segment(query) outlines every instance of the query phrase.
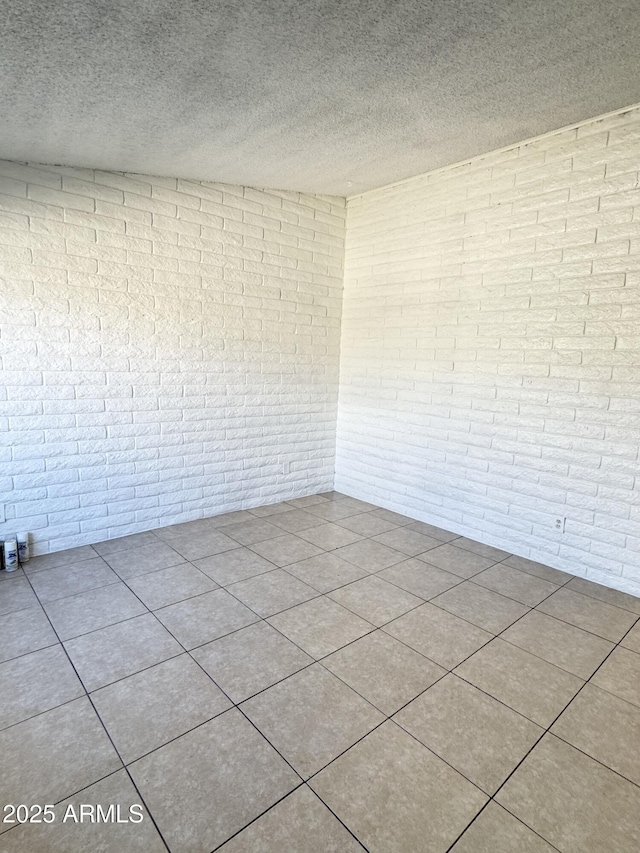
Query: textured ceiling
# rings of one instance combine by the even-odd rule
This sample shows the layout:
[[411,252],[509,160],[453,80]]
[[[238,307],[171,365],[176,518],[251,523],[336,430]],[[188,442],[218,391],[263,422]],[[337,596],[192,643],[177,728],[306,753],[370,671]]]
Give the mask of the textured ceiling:
[[0,157],[14,159],[347,195],[395,181],[640,101],[640,3],[636,0],[293,0],[218,2],[213,0],[0,0]]

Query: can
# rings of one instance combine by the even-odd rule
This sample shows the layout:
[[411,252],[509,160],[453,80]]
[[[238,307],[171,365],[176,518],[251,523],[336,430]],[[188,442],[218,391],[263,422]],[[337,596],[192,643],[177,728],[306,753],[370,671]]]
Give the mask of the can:
[[18,548],[16,539],[9,539],[4,542],[4,553],[5,571],[10,572],[15,571],[18,567],[19,564],[18,559]]
[[29,540],[29,533],[19,533],[16,535],[18,552],[18,558],[21,565],[29,561],[30,557]]

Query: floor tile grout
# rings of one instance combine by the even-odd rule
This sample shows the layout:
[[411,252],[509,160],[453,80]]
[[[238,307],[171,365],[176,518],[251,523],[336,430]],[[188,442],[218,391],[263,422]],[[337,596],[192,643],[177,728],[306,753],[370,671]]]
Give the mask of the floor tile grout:
[[[124,769],[130,781],[138,795],[158,833],[159,837],[169,853],[171,853],[170,849],[151,811],[147,805],[132,777],[125,765],[113,739],[88,692],[84,683],[80,676],[63,643],[60,640],[61,645],[69,663],[80,683],[85,691],[85,696],[90,703],[94,713],[96,716],[122,766],[117,772],[121,769]],[[51,620],[49,620],[52,630],[59,636]],[[61,802],[76,794],[71,794],[62,798],[59,802]],[[37,598],[37,593],[32,585],[32,589]],[[90,784],[95,785],[99,780],[95,780]],[[79,790],[85,790],[84,787]]]
[[[441,607],[433,600],[443,593],[436,593],[432,598],[428,599],[423,599],[421,604],[417,605],[399,616],[392,619],[380,626],[372,625],[372,629],[380,628],[381,629],[392,622],[399,618],[407,612],[411,612],[411,610],[417,609],[425,603],[429,603],[437,607],[447,613],[454,616],[459,619],[463,620],[474,627],[487,631],[487,633],[494,633],[486,630],[487,629],[477,625],[476,623],[471,622],[458,614],[452,613]],[[191,600],[216,591],[216,589],[212,590],[208,590],[202,593],[198,593],[194,595],[180,600],[167,605],[164,605],[158,608],[151,610],[139,597],[129,586],[126,580],[121,580],[127,587],[140,601],[143,606],[146,607],[148,612],[152,613],[156,613],[157,611],[165,609],[174,605],[175,604],[180,604],[186,601],[190,601]],[[136,616],[128,617],[126,619],[111,623],[108,624],[99,628],[93,629],[82,634],[76,635],[71,637],[59,642],[63,644],[80,638],[81,637],[98,632],[99,631],[117,624],[122,624],[133,619],[139,618],[142,615],[147,615],[145,614],[137,614]],[[528,605],[522,605],[528,607],[529,607],[528,613],[524,614],[500,632],[493,637],[499,637],[508,628],[515,624],[527,615],[533,610],[537,609],[538,605],[542,603],[554,594],[558,590],[554,590],[554,591],[550,593],[536,605],[532,607]],[[261,616],[256,612],[252,610],[258,619],[262,621],[267,621],[270,627],[275,628],[275,626],[271,625],[268,621],[272,617],[281,613],[287,612],[287,611],[295,608],[307,602],[301,602],[296,604],[295,604],[283,609],[266,617]],[[544,615],[568,625],[577,629],[593,635],[600,638],[605,640],[608,642],[615,642],[601,636],[588,631],[585,629],[563,620],[556,616],[552,616],[549,614],[544,614]],[[215,638],[214,640],[210,640],[200,645],[193,647],[192,651],[193,651],[206,645],[217,640],[241,630],[242,630],[242,627],[233,630],[225,634]],[[278,567],[274,563],[274,568],[266,572],[255,575],[243,580],[250,580],[256,577],[260,577],[263,574],[269,574],[273,571],[278,569],[286,571],[287,567],[288,566]],[[475,575],[468,578],[461,578],[459,582],[445,591],[446,593],[450,589],[454,589],[464,583],[469,582],[473,583],[473,578]],[[527,650],[522,650],[538,658],[563,671],[569,672],[569,674],[575,675],[575,673],[571,673],[567,670],[564,670],[563,668],[551,663],[551,662],[547,661],[543,658],[539,658],[539,656],[534,653]],[[386,567],[375,572],[366,575],[359,580],[363,580],[367,577],[378,576],[381,572],[387,570],[385,569],[390,567]],[[329,592],[333,592],[348,586],[352,583],[356,583],[358,581],[350,581],[348,582],[329,591]],[[310,601],[315,600],[322,597],[328,597],[328,593],[324,593],[318,592],[318,594],[310,599],[305,600]],[[355,611],[351,611],[347,606],[341,603],[333,602],[338,604],[342,607],[360,618],[364,618],[359,615]],[[507,596],[503,596],[502,594],[497,592],[494,590],[488,590],[488,591],[506,598],[511,601],[522,604],[522,602],[517,602],[517,600],[508,598]],[[233,585],[233,583],[238,583],[243,581],[237,581],[225,586],[220,585],[216,588],[220,589],[224,589],[225,591],[229,591],[227,587]],[[22,654],[24,655],[19,655],[14,658],[8,659],[6,662],[10,660],[16,660],[17,658],[25,656],[25,655],[35,653],[35,651],[41,651],[39,650],[34,650],[34,652],[29,652]],[[404,591],[405,592],[409,592],[391,581],[390,581],[385,578],[382,579],[391,584]],[[242,600],[234,596],[239,603],[246,607],[248,607]],[[143,575],[136,576],[136,578],[146,576],[146,574],[154,574],[155,572],[147,573]],[[91,588],[90,590],[86,590],[78,594],[83,594],[91,592]],[[336,650],[337,651],[351,644],[352,643],[348,643]],[[46,610],[44,610],[44,605],[39,601],[40,604],[46,615]],[[410,593],[420,598],[422,597],[415,593]],[[292,563],[287,565],[289,566],[296,565],[296,563]],[[290,638],[286,637],[286,635],[282,635],[291,642]],[[93,589],[101,589],[105,587],[97,587]],[[158,571],[163,571],[166,569],[155,570]],[[486,570],[482,569],[479,573]],[[295,578],[297,576],[293,575],[291,576]],[[176,568],[174,567],[165,567],[168,568]],[[516,644],[510,643],[511,646]],[[561,585],[558,589],[562,589]],[[624,611],[630,613],[632,611]],[[166,628],[162,622],[160,623]],[[504,640],[505,642],[509,642],[508,640]],[[203,572],[207,578],[208,576]],[[566,580],[565,584],[569,582]],[[488,588],[483,587],[484,590]],[[617,605],[610,605],[615,607]],[[330,551],[325,553],[331,553]],[[303,562],[302,560],[297,562]],[[617,609],[623,609],[622,607]],[[544,611],[538,611],[542,613]],[[516,648],[520,648],[518,645]],[[114,681],[109,683],[115,683]],[[111,585],[110,583],[106,586]],[[23,608],[26,609],[31,609],[29,608]],[[15,612],[20,612],[18,611],[12,611]],[[397,563],[393,565],[398,565]],[[60,598],[56,600],[61,600]],[[399,639],[398,637],[394,639]],[[350,642],[355,642],[355,640]],[[300,649],[303,651],[305,649]],[[579,675],[575,677],[580,677]],[[117,680],[122,680],[121,678]],[[299,580],[298,578],[295,579]],[[300,582],[304,583],[303,581]],[[402,642],[401,640],[398,641]],[[432,662],[436,663],[435,661]]]
[[[514,570],[519,572],[544,581],[548,583],[553,583],[560,588],[562,588],[568,584],[574,577],[580,577],[571,575],[563,584],[558,584],[554,581],[548,581],[544,578],[540,578],[539,576],[526,571],[526,570],[515,568],[517,567],[509,566],[508,567]],[[505,557],[500,559],[493,563],[485,569],[479,570],[476,574],[471,576],[467,578],[463,578],[463,580],[470,580],[477,575],[490,568],[492,568],[496,565],[499,565],[504,563],[514,555],[509,554]],[[427,554],[429,551],[434,550],[441,545],[437,545],[431,548],[424,551],[412,557],[411,555],[405,555],[405,559],[398,562],[403,562],[409,559],[413,559],[420,558],[423,554]],[[146,572],[141,575],[137,575],[134,577],[140,577],[149,574],[155,573],[155,572],[164,570],[164,568],[172,568],[172,566],[168,566],[170,567],[165,567],[161,569],[152,570],[151,572]],[[379,535],[384,535],[382,534],[374,534],[370,536],[362,536],[361,540],[357,541],[362,541],[375,539],[375,537]],[[611,604],[600,599],[593,597],[595,601],[601,601],[601,603],[607,604],[610,606],[617,607],[620,609],[626,610],[626,609],[617,605]],[[234,549],[226,549],[230,551],[233,550],[238,550],[241,548],[247,548],[251,549],[251,545],[244,545],[240,543],[239,544],[238,548]],[[183,557],[183,561],[192,565],[194,565],[193,561],[188,559],[182,555],[178,551],[179,556]],[[294,565],[297,563],[302,561],[296,561],[293,563],[287,564],[284,566],[278,566],[275,564],[277,568],[285,569],[289,565]],[[392,530],[399,530],[403,529],[408,525],[397,526],[399,527],[392,528]],[[332,553],[340,548],[335,548],[323,552],[326,553]],[[363,514],[368,513],[375,512],[375,510],[368,510],[363,512],[355,514]],[[443,542],[439,543],[442,545],[447,544],[452,544],[454,540]],[[120,580],[126,583],[127,580],[130,580],[134,578],[130,578],[126,579],[119,576]],[[493,592],[496,592],[496,594],[505,595],[502,593],[500,593],[495,590],[491,590],[490,588],[485,587],[485,589],[488,589]],[[216,553],[209,556],[218,556],[218,554],[226,553],[226,551]],[[108,564],[108,562],[104,557],[101,558]],[[204,559],[208,559],[205,557],[201,557],[197,560]],[[578,593],[577,591],[573,590],[577,594],[583,595],[583,593]],[[270,541],[268,537],[267,539],[259,541]],[[288,535],[298,535],[295,533],[291,533]],[[262,559],[267,559],[269,562],[273,562],[264,557]],[[260,542],[252,543],[253,544],[260,544]],[[477,552],[469,551],[469,553],[475,553]],[[447,570],[441,569],[441,571],[449,571]],[[47,571],[47,569],[43,569],[42,571]],[[584,596],[587,597],[592,598],[592,596]],[[440,567],[434,566],[435,569]],[[217,527],[215,530],[221,529]],[[432,565],[425,560],[429,565]],[[396,564],[391,565],[398,565],[398,563],[394,563]],[[369,574],[375,574],[370,572],[369,572]],[[112,540],[105,540],[108,541],[114,541]],[[57,567],[50,567],[53,568],[59,568]],[[338,523],[337,521],[332,523]],[[290,533],[287,530],[286,533]],[[276,536],[271,538],[277,538]],[[462,536],[457,538],[463,538]],[[140,547],[146,547],[145,545]],[[344,547],[343,545],[338,547]],[[468,550],[467,548],[462,550]],[[77,562],[83,562],[82,560]],[[200,568],[199,571],[203,571]],[[383,571],[383,569],[377,571]],[[224,586],[221,583],[220,586]],[[213,518],[218,517],[217,515]],[[116,570],[111,569],[115,572]],[[634,612],[632,611],[626,611],[629,612]],[[238,523],[243,523],[242,521]],[[391,530],[387,532],[392,532]],[[302,538],[301,536],[297,538]],[[352,544],[357,544],[356,542]],[[388,545],[384,547],[389,547]],[[82,594],[81,592],[77,594]],[[511,600],[516,600],[515,598]],[[169,604],[165,606],[170,606]],[[524,606],[529,606],[528,604]],[[508,597],[509,596],[503,596]],[[161,529],[163,528],[158,528]],[[302,540],[305,541],[307,540]],[[460,546],[455,546],[458,547]],[[124,550],[126,549],[121,549]],[[115,552],[118,553],[120,552]],[[97,555],[100,556],[102,555]],[[482,555],[477,555],[480,556]],[[175,564],[178,565],[180,564]],[[389,567],[384,567],[387,568]],[[91,590],[86,590],[89,591]],[[322,593],[325,594],[327,593]],[[67,596],[70,597],[72,596]],[[521,603],[523,602],[518,602]]]
[[[620,645],[621,640],[630,632],[637,622],[637,620],[625,633],[619,642],[615,644],[613,649],[610,650],[589,678],[585,681],[562,709],[547,727],[545,727],[543,732],[533,745],[516,765],[491,797],[490,801],[494,800],[500,791],[507,784],[509,780],[541,742],[544,737],[550,734],[555,736],[551,729],[593,677]],[[568,745],[605,767],[609,770],[637,787],[640,787],[637,783],[632,782],[611,768],[571,744]],[[466,831],[467,827],[447,850],[448,853]],[[499,803],[502,807],[509,811],[506,807]],[[469,825],[475,820],[476,815]],[[564,743],[569,743],[562,739]],[[533,829],[526,824],[529,829]],[[516,815],[512,815],[518,819]]]
[[[390,567],[384,567],[375,571],[367,571],[367,574],[364,577],[354,581],[350,581],[326,592],[322,592],[315,590],[312,586],[286,570],[291,566],[304,561],[304,559],[283,566],[278,566],[267,558],[267,562],[271,562],[274,567],[263,573],[259,573],[237,581],[233,581],[232,583],[227,585],[218,584],[216,588],[202,593],[198,593],[192,596],[164,605],[152,611],[129,585],[127,580],[131,581],[138,577],[143,577],[147,575],[156,573],[158,571],[167,570],[178,566],[186,564],[195,568],[203,575],[217,584],[217,582],[204,571],[195,566],[191,560],[184,558],[184,562],[176,565],[176,566],[164,567],[163,569],[152,570],[152,572],[146,572],[128,579],[121,578],[118,574],[118,580],[124,584],[127,589],[139,600],[141,604],[145,608],[145,612],[123,620],[120,620],[62,641],[59,639],[59,635],[27,574],[25,576],[29,580],[30,587],[33,590],[37,602],[40,606],[57,638],[58,637],[58,642],[29,652],[26,652],[13,658],[7,660],[8,663],[10,660],[18,660],[22,657],[30,654],[35,654],[45,649],[54,647],[55,645],[61,645],[71,666],[79,679],[80,683],[85,691],[82,697],[79,696],[25,719],[32,719],[46,713],[54,708],[61,707],[74,701],[77,701],[78,698],[88,698],[122,765],[122,767],[112,773],[106,774],[105,778],[121,771],[124,768],[131,782],[144,804],[144,800],[129,772],[128,766],[162,748],[169,743],[177,740],[229,711],[234,709],[240,711],[244,719],[247,720],[260,735],[301,780],[301,783],[278,800],[277,803],[272,804],[269,808],[265,810],[242,828],[213,849],[218,850],[220,847],[227,843],[228,840],[246,829],[246,826],[250,825],[256,821],[264,814],[273,808],[295,790],[297,790],[303,786],[307,786],[320,801],[324,802],[320,796],[310,786],[309,781],[314,778],[318,773],[322,772],[339,758],[353,748],[370,734],[386,722],[393,722],[403,732],[407,733],[422,746],[450,767],[458,774],[467,779],[466,776],[437,753],[409,732],[408,732],[392,718],[400,711],[420,696],[427,692],[432,687],[448,675],[451,674],[459,678],[462,678],[463,681],[466,680],[457,674],[454,670],[479,651],[489,645],[494,639],[501,638],[501,634],[503,633],[534,610],[537,610],[538,606],[555,594],[558,590],[563,589],[575,577],[572,575],[564,583],[558,584],[555,581],[547,581],[546,579],[510,565],[509,567],[515,571],[543,581],[553,584],[556,588],[534,606],[527,605],[497,591],[478,584],[477,585],[491,593],[502,597],[503,599],[516,602],[527,608],[527,612],[523,614],[496,634],[455,613],[448,611],[445,608],[441,607],[432,600],[448,590],[437,593],[431,599],[424,599],[422,596],[405,589],[392,581],[387,580],[386,578],[379,578],[401,590],[420,598],[420,603],[396,616],[381,625],[374,625],[370,623],[372,630],[319,658],[315,658],[313,655],[310,655],[313,658],[312,661],[290,674],[236,703],[228,695],[205,668],[196,660],[192,653],[218,640],[243,630],[250,625],[244,625],[225,634],[194,647],[188,650],[175,636],[169,628],[161,621],[156,614],[159,611],[177,604],[197,598],[203,595],[216,591],[217,589],[222,589],[256,616],[256,620],[249,624],[253,625],[263,622],[283,637],[290,643],[308,655],[308,652],[280,631],[273,625],[268,620],[274,616],[284,612],[299,607],[302,605],[319,599],[326,598],[361,619],[365,618],[340,602],[336,602],[330,598],[330,593],[343,588],[359,581],[358,580],[365,580],[367,577],[379,577],[381,573]],[[346,648],[362,639],[382,630],[386,636],[392,636],[384,632],[384,627],[387,626],[396,620],[418,609],[425,603],[431,603],[442,611],[474,627],[485,631],[492,635],[489,640],[450,669],[439,664],[416,649],[404,642],[398,638],[392,638],[413,651],[413,652],[420,654],[424,659],[431,662],[445,670],[439,678],[391,714],[387,714],[377,708],[376,710],[383,714],[383,720],[370,730],[368,732],[308,777],[306,780],[270,741],[269,739],[261,730],[244,712],[240,706],[264,692],[287,680],[294,677],[303,671],[319,663],[325,672],[328,672],[339,680],[364,701],[376,708],[370,700],[363,696],[360,692],[326,667],[322,662],[339,651]],[[140,673],[157,666],[160,666],[168,660],[172,660],[183,654],[188,654],[191,659],[196,663],[202,672],[205,674],[223,695],[231,702],[231,707],[219,712],[206,720],[163,743],[143,755],[138,756],[127,764],[124,763],[120,754],[110,734],[91,698],[92,694],[104,688],[120,682],[132,677],[134,677]],[[152,614],[158,623],[178,644],[183,651],[164,659],[162,661],[150,665],[107,684],[102,685],[89,693],[85,686],[69,656],[64,643],[70,642],[83,636],[85,636],[113,626],[112,625],[122,624],[143,615]],[[232,593],[234,592],[228,588],[245,580],[251,580],[260,577],[263,574],[268,575],[274,571],[284,571],[288,575],[318,593],[305,601],[294,604],[277,612],[265,617],[261,616],[252,608]],[[593,677],[608,659],[620,647],[623,640],[638,622],[640,616],[625,608],[597,598],[595,596],[591,596],[578,592],[577,590],[571,590],[577,594],[633,615],[635,618],[634,622],[625,633],[617,642],[610,640],[550,614],[543,614],[560,622],[562,622],[578,630],[581,630],[612,643],[614,643],[613,648],[610,650],[588,679],[583,679],[574,673],[568,673],[579,679],[583,682],[576,692],[550,724],[546,728],[533,721],[538,726],[544,729],[544,730],[534,744],[525,755],[515,766],[493,795],[486,794],[477,784],[467,780],[482,792],[484,795],[489,797],[487,803],[492,802],[499,792],[516,771],[547,734],[554,734],[549,731],[580,693],[586,684],[589,683]],[[455,546],[455,539],[446,542],[442,542],[423,552],[420,555],[406,555],[397,549],[393,549],[393,546],[384,545],[391,548],[402,555],[402,559],[391,565],[398,565],[410,559],[413,559],[429,553],[429,551],[438,548],[440,545],[448,544],[458,548],[460,546]],[[592,759],[621,778],[637,787],[639,785],[611,768],[609,766],[578,748],[573,746],[570,742],[561,737],[557,736],[559,740],[569,744],[573,748]],[[563,672],[570,672],[549,661],[525,649],[522,649],[514,644],[509,644]],[[531,719],[500,700],[497,699],[476,686],[472,685],[482,693],[525,718],[524,719]],[[325,805],[366,851],[366,847],[330,807],[325,803]],[[450,850],[464,834],[477,818],[479,814],[481,814],[486,805],[482,808],[448,849]],[[103,589],[111,585],[115,585],[118,581],[112,581],[111,583],[99,585],[83,591],[77,595],[92,592],[98,589]],[[474,583],[474,578],[476,575],[472,575],[468,577],[461,577],[458,583],[448,589],[454,589],[462,584],[467,582]],[[340,526],[340,521],[352,516],[344,517],[343,519],[330,521],[320,517],[318,525],[315,526],[322,526],[324,524],[335,524]],[[512,555],[503,558],[493,563],[485,569],[482,569],[476,574],[479,574],[507,561]],[[352,544],[374,540],[376,536],[384,535],[384,534],[374,534],[370,536],[361,536],[362,537]],[[252,550],[251,546],[239,543],[238,548],[229,548],[227,551],[219,552],[221,555],[233,551],[248,547],[249,550]],[[308,542],[299,534],[301,531],[294,533],[283,529],[283,535],[292,535],[295,536],[303,542]],[[155,821],[149,809],[147,810],[166,847],[169,850],[169,847],[159,830]],[[392,528],[390,532],[404,529],[412,522],[412,520],[403,525],[400,524]],[[353,515],[372,513],[378,509],[359,510],[353,513]],[[334,553],[339,548],[331,549],[326,551],[323,549],[317,556]],[[255,516],[255,520],[268,522],[269,516]],[[64,600],[64,598],[73,597],[74,594],[55,599],[52,602]],[[20,608],[16,611],[10,611],[10,613],[25,611],[32,607]],[[270,539],[260,540],[266,542],[279,537],[280,534],[270,537]],[[238,524],[250,523],[252,520],[247,518],[246,521],[237,522]],[[220,527],[213,528],[214,531],[219,531],[224,533],[224,530]],[[469,549],[466,549],[470,554],[476,554],[477,556],[482,556]],[[22,720],[19,723],[12,724],[12,726],[6,727],[7,729],[26,721]],[[97,554],[108,564],[108,561],[102,555]],[[615,696],[603,688],[598,688],[609,694]],[[61,799],[67,799],[74,795],[67,795]],[[433,564],[429,564],[428,561],[423,560],[426,566]],[[445,569],[440,569],[436,566],[434,567],[441,571],[449,571]],[[292,507],[292,511],[296,509],[302,509],[304,508]],[[43,572],[48,571],[48,569],[37,570]],[[166,543],[165,540],[162,540],[160,537],[157,537],[159,540]],[[633,650],[628,649],[632,654],[635,654]],[[80,560],[76,562],[80,563],[85,560]],[[59,568],[58,565],[50,568]],[[198,558],[198,560],[206,559],[206,558]],[[339,546],[339,547],[349,547],[349,546]],[[508,640],[503,640],[504,642],[509,642]],[[235,525],[236,522],[230,522]],[[259,542],[251,544],[260,544]],[[92,782],[91,784],[96,784],[96,782]],[[519,821],[525,825],[523,821]],[[343,528],[347,530],[350,528]],[[231,538],[230,534],[227,534]],[[176,551],[182,558],[182,556]],[[543,613],[543,611],[537,611]]]

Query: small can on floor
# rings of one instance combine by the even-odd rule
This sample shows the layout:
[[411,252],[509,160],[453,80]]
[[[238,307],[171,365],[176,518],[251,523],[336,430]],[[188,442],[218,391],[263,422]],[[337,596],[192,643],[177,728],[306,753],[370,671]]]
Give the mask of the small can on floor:
[[5,540],[3,549],[4,551],[4,556],[5,570],[8,572],[16,571],[19,565],[18,556],[18,548],[17,541],[15,538]]
[[18,559],[20,564],[23,564],[29,561],[30,557],[29,538],[29,533],[19,533],[16,535],[18,554]]

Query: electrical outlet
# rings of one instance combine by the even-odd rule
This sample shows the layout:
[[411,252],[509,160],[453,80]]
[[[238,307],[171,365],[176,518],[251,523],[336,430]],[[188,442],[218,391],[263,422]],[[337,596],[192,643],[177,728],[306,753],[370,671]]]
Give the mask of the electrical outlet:
[[5,505],[0,504],[0,523],[5,522],[6,520],[6,510]]
[[565,528],[566,518],[559,517],[554,520],[554,530],[558,532],[563,533]]

